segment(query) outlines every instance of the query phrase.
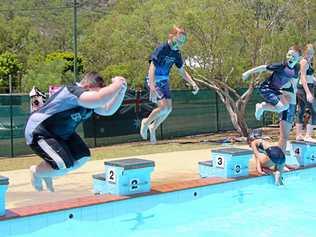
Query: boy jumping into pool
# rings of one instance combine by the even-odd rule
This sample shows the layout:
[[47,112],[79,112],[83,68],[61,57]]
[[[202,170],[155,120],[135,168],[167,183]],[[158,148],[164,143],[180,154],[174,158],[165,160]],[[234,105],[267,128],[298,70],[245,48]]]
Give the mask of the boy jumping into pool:
[[198,94],[199,88],[196,83],[192,80],[191,76],[186,72],[180,50],[187,40],[187,35],[184,29],[174,26],[169,33],[168,40],[155,49],[150,58],[150,64],[148,74],[145,84],[149,87],[150,93],[150,100],[159,106],[153,110],[148,117],[143,119],[141,123],[141,127],[140,132],[141,136],[145,141],[147,138],[147,132],[149,129],[150,135],[150,140],[152,144],[156,144],[156,130],[159,126],[168,116],[172,110],[172,103],[169,85],[169,76],[171,68],[174,64],[176,65],[182,78],[191,84],[193,88],[193,94]]
[[251,75],[255,73],[259,73],[267,71],[272,71],[272,75],[270,76],[260,85],[259,90],[261,95],[264,99],[264,102],[256,104],[256,109],[255,116],[257,120],[260,120],[264,112],[265,111],[269,111],[276,112],[280,113],[289,109],[290,99],[289,93],[293,93],[295,89],[292,82],[292,78],[298,78],[298,74],[299,70],[298,64],[300,57],[300,52],[295,49],[297,48],[291,47],[286,56],[286,62],[282,63],[276,63],[268,65],[262,65],[247,71],[242,75],[243,79],[245,80]]
[[97,72],[91,72],[86,74],[80,83],[64,86],[47,100],[45,104],[38,110],[30,115],[26,125],[25,132],[26,142],[35,153],[41,157],[44,161],[39,164],[30,167],[31,173],[31,182],[34,188],[38,191],[43,191],[42,181],[45,181],[48,191],[54,191],[53,182],[53,178],[57,176],[62,176],[80,167],[90,159],[90,152],[87,146],[75,131],[77,126],[91,116],[93,112],[103,116],[109,116],[115,113],[122,103],[127,87],[124,77],[114,77],[110,85],[105,86],[103,79]]

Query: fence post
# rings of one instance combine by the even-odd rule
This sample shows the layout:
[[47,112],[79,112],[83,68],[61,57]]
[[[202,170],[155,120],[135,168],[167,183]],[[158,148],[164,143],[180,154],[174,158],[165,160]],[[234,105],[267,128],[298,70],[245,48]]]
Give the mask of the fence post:
[[215,90],[215,97],[216,111],[216,128],[218,133],[219,129],[219,110],[218,112],[219,108],[218,101],[218,96]]
[[93,114],[92,117],[93,122],[93,126],[94,140],[94,147],[97,147],[97,143],[96,136],[97,132],[96,127],[96,121],[95,116],[97,116]]
[[162,122],[160,126],[161,140],[163,140],[163,124]]
[[11,153],[11,158],[15,157],[14,156],[13,143],[13,111],[12,102],[13,104],[12,95],[12,77],[13,76],[9,75],[9,88],[10,98],[9,96],[10,100],[10,141],[11,145],[10,143]]

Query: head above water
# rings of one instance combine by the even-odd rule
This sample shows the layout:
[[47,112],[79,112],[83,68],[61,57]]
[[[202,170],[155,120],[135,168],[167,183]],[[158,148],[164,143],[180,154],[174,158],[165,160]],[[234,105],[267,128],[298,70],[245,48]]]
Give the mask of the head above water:
[[263,133],[261,129],[254,129],[250,131],[248,136],[247,139],[247,143],[250,145],[251,142],[257,139],[261,139],[263,137]]
[[86,73],[82,80],[80,81],[80,85],[85,88],[88,89],[92,90],[97,89],[104,87],[104,79],[96,72],[92,72],[94,71]]
[[173,50],[179,50],[187,41],[187,35],[184,29],[180,27],[176,26],[174,26],[170,31],[168,37],[168,42],[171,46]]
[[291,47],[288,51],[286,55],[287,62],[289,67],[292,68],[299,62],[301,54],[301,50],[299,46],[297,45],[295,45]]

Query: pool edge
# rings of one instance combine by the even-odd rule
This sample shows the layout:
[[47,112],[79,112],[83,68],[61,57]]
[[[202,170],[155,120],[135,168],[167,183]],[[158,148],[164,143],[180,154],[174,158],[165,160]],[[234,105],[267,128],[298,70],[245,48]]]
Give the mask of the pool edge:
[[[6,210],[6,215],[0,217],[0,222],[7,220],[25,217],[32,216],[54,212],[63,211],[71,209],[114,202],[136,198],[140,197],[151,196],[179,191],[208,186],[219,185],[219,184],[236,182],[243,180],[248,180],[263,177],[256,175],[249,175],[251,176],[229,179],[219,177],[203,178],[170,183],[160,184],[153,184],[150,192],[138,194],[127,196],[120,196],[108,194],[100,195],[94,195],[60,201],[22,207],[9,209]],[[316,165],[312,165],[307,167],[303,167],[298,169],[286,172],[288,174],[297,172],[303,170],[307,169],[316,168]]]

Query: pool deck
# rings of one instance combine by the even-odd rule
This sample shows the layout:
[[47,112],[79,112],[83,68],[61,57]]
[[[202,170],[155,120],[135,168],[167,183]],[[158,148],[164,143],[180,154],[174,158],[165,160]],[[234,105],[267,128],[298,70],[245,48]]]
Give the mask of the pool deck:
[[[4,172],[1,172],[1,175],[9,177],[10,181],[9,189],[7,193],[7,202],[6,206],[9,210],[6,215],[0,219],[6,219],[55,211],[59,209],[66,209],[124,199],[133,198],[129,196],[101,195],[95,196],[92,192],[92,175],[104,172],[104,161],[100,160],[89,162],[83,167],[78,170],[63,177],[55,179],[55,193],[45,191],[41,192],[36,192],[30,184],[30,173],[27,169]],[[232,179],[218,178],[219,177],[201,179],[198,172],[198,162],[210,159],[210,148],[201,150],[174,152],[137,156],[136,158],[148,159],[155,161],[155,169],[152,175],[152,192],[143,195],[168,192],[219,183],[232,181]],[[254,162],[250,161],[250,171],[252,175],[256,175],[254,171]],[[123,157],[119,159],[133,158],[131,157]]]

